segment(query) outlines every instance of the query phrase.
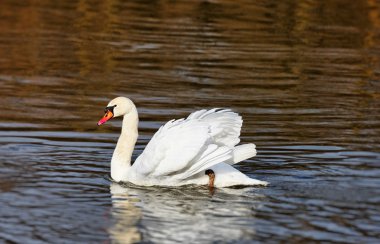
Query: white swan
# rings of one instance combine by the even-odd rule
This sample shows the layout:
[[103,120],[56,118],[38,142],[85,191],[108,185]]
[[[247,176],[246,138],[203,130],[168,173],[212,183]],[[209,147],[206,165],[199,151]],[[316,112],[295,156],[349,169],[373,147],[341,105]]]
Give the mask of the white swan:
[[[122,130],[111,160],[111,177],[118,182],[130,182],[137,185],[151,186],[155,185],[166,186],[178,186],[190,184],[207,185],[218,187],[226,187],[236,185],[267,185],[267,182],[250,178],[236,169],[232,165],[257,155],[254,143],[236,146],[240,141],[239,137],[242,124],[242,120],[239,115],[226,109],[222,110],[218,109],[204,110],[197,111],[189,115],[186,119],[172,120],[168,122],[159,129],[152,138],[141,155],[137,159],[131,166],[131,157],[138,135],[138,115],[136,107],[130,99],[123,97],[118,97],[109,102],[105,110],[105,116],[98,122],[99,126],[114,117],[123,116]],[[213,172],[212,177],[205,174],[207,170]]]

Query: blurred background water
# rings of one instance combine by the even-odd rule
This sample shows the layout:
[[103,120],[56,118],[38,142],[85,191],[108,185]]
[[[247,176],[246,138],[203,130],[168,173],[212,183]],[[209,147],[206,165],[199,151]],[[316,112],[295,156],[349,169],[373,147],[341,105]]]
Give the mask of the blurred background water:
[[[377,0],[345,0],[173,1],[70,0],[64,1],[32,0],[20,1],[2,0],[0,11],[0,100],[2,113],[0,123],[0,243],[45,243],[218,242],[316,242],[375,243],[380,241],[380,4]],[[266,188],[218,189],[212,197],[206,187],[162,188],[114,184],[109,179],[109,163],[120,129],[120,120],[99,128],[95,127],[108,101],[117,96],[128,96],[136,103],[140,116],[140,135],[134,155],[138,156],[155,131],[167,120],[183,117],[200,108],[226,107],[240,113],[244,119],[241,142],[255,142],[258,149],[258,156],[239,164],[237,168],[252,177],[271,182]]]

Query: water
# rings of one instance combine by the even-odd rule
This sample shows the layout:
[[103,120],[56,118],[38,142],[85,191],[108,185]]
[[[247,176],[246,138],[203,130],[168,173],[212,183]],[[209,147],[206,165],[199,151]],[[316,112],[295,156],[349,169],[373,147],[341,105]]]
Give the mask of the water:
[[[1,2],[0,16],[0,99],[2,110],[0,122],[0,242],[37,243],[68,243],[193,242],[317,242],[374,243],[380,241],[380,35],[380,4],[376,1],[311,0],[263,1],[108,1],[6,1]],[[140,116],[140,135],[134,155],[139,155],[154,132],[167,120],[183,117],[198,108],[227,107],[240,113],[244,119],[241,141],[257,143],[258,156],[239,164],[237,168],[252,177],[271,182],[267,188],[219,189],[212,196],[206,187],[165,188],[119,185],[109,181],[109,163],[120,129],[119,119],[97,129],[96,125],[108,100],[121,95],[135,100]]]

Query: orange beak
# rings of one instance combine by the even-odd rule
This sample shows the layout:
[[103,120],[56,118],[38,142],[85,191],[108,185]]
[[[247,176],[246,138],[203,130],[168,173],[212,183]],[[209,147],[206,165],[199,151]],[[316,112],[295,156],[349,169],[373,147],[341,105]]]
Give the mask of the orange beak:
[[113,118],[113,113],[109,110],[108,109],[102,119],[101,118],[97,124],[99,126],[103,124],[112,118]]

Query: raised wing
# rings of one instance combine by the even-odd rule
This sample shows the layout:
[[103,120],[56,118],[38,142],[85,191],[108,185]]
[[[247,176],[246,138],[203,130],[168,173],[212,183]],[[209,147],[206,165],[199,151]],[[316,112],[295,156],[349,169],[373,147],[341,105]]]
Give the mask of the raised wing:
[[213,109],[211,110],[202,110],[192,113],[187,119],[173,120],[168,122],[158,130],[146,147],[142,154],[136,160],[132,167],[140,174],[147,176],[157,177],[172,176],[179,179],[185,179],[218,163],[231,160],[233,156],[233,148],[239,141],[240,130],[242,121],[240,116],[228,110],[221,110]]

